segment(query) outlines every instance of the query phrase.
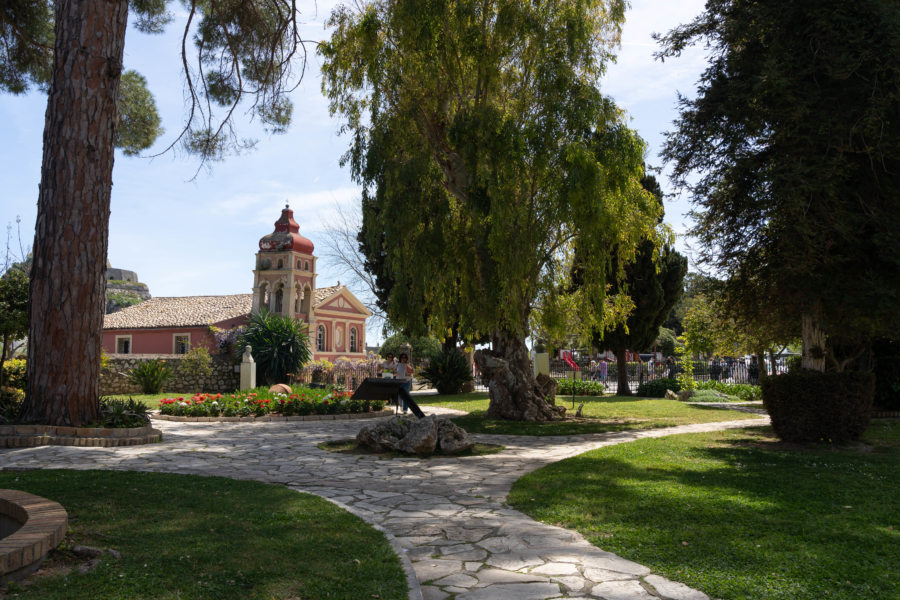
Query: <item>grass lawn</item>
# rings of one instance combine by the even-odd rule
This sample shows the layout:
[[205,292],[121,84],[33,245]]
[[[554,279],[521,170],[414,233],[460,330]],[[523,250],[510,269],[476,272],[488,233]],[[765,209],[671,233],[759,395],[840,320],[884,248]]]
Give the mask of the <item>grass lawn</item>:
[[110,395],[109,398],[120,398],[125,399],[132,398],[147,405],[150,410],[158,410],[160,400],[166,398],[183,396],[181,397],[190,397],[192,394],[185,394],[162,393],[158,394],[138,394],[116,395]]
[[[516,435],[566,435],[666,427],[685,424],[735,420],[755,417],[751,414],[687,404],[672,400],[614,396],[610,397],[576,396],[574,405],[585,404],[583,411],[584,418],[544,423],[528,423],[486,419],[485,414],[489,402],[487,392],[452,396],[420,396],[416,398],[418,404],[448,407],[468,411],[469,415],[452,418],[455,423],[469,432]],[[557,397],[557,403],[567,408],[567,414],[573,415],[571,397]]]
[[[69,531],[63,548],[79,544],[120,551],[120,560],[105,552],[98,568],[90,573],[38,577],[31,585],[11,584],[8,596],[23,600],[188,599],[267,599],[338,598],[353,600],[364,598],[398,599],[406,597],[406,582],[399,561],[382,534],[358,518],[320,498],[273,485],[220,478],[132,472],[60,471],[0,471],[0,487],[24,490],[60,502],[69,514]],[[70,550],[51,552],[50,565],[78,564]]]
[[542,468],[516,481],[508,502],[533,518],[581,532],[595,545],[645,565],[667,577],[702,590],[711,597],[726,600],[900,600],[900,421],[875,421],[865,437],[866,445],[843,448],[789,446],[778,443],[769,427],[643,440],[597,450]]

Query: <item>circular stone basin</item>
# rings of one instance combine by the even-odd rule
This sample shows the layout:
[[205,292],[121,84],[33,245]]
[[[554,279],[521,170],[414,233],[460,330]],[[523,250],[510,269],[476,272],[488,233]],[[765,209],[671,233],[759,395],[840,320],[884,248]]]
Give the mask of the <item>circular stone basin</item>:
[[67,528],[67,513],[60,504],[41,497],[17,490],[0,489],[0,585],[23,578],[37,569],[50,551],[62,542]]

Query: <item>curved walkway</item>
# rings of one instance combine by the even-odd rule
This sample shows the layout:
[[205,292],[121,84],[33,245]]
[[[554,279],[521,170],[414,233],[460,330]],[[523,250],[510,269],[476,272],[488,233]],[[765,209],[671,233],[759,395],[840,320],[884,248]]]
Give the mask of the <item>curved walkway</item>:
[[[554,598],[602,598],[606,600],[707,600],[707,595],[651,573],[649,569],[591,545],[580,534],[537,522],[503,504],[513,482],[524,474],[545,465],[599,447],[645,438],[765,424],[766,420],[754,419],[691,425],[654,430],[570,436],[534,437],[475,435],[479,441],[506,445],[504,452],[482,457],[383,460],[368,456],[341,455],[317,449],[319,442],[351,438],[365,422],[349,421],[266,423],[182,423],[155,420],[154,424],[165,433],[160,444],[115,448],[48,447],[0,450],[0,468],[53,468],[133,470],[220,476],[281,484],[330,499],[385,531],[405,560],[412,598],[471,600],[540,600]],[[427,412],[448,412],[426,407]]]

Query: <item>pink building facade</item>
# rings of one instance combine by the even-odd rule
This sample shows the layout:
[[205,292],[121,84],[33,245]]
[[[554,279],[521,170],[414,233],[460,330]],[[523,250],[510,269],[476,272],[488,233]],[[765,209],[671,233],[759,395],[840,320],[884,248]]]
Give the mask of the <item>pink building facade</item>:
[[103,348],[109,354],[181,354],[200,344],[213,352],[217,350],[213,329],[226,330],[245,324],[251,313],[264,307],[271,312],[292,317],[308,324],[313,360],[325,359],[332,360],[342,356],[355,359],[365,358],[365,341],[366,319],[372,314],[344,285],[316,288],[316,261],[313,243],[301,235],[289,207],[285,207],[275,225],[275,231],[260,239],[253,276],[252,293],[226,296],[205,296],[154,298],[105,316],[103,330]]

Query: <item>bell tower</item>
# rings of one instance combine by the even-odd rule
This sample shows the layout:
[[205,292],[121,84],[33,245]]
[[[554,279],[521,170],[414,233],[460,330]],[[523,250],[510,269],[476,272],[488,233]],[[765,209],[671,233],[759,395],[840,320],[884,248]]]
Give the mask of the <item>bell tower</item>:
[[255,313],[262,307],[266,307],[271,312],[289,316],[311,324],[315,321],[312,311],[312,302],[315,288],[316,270],[316,258],[313,254],[314,246],[310,240],[299,234],[299,226],[293,218],[293,212],[287,204],[275,224],[275,231],[260,239],[254,272],[253,299],[252,309]]

